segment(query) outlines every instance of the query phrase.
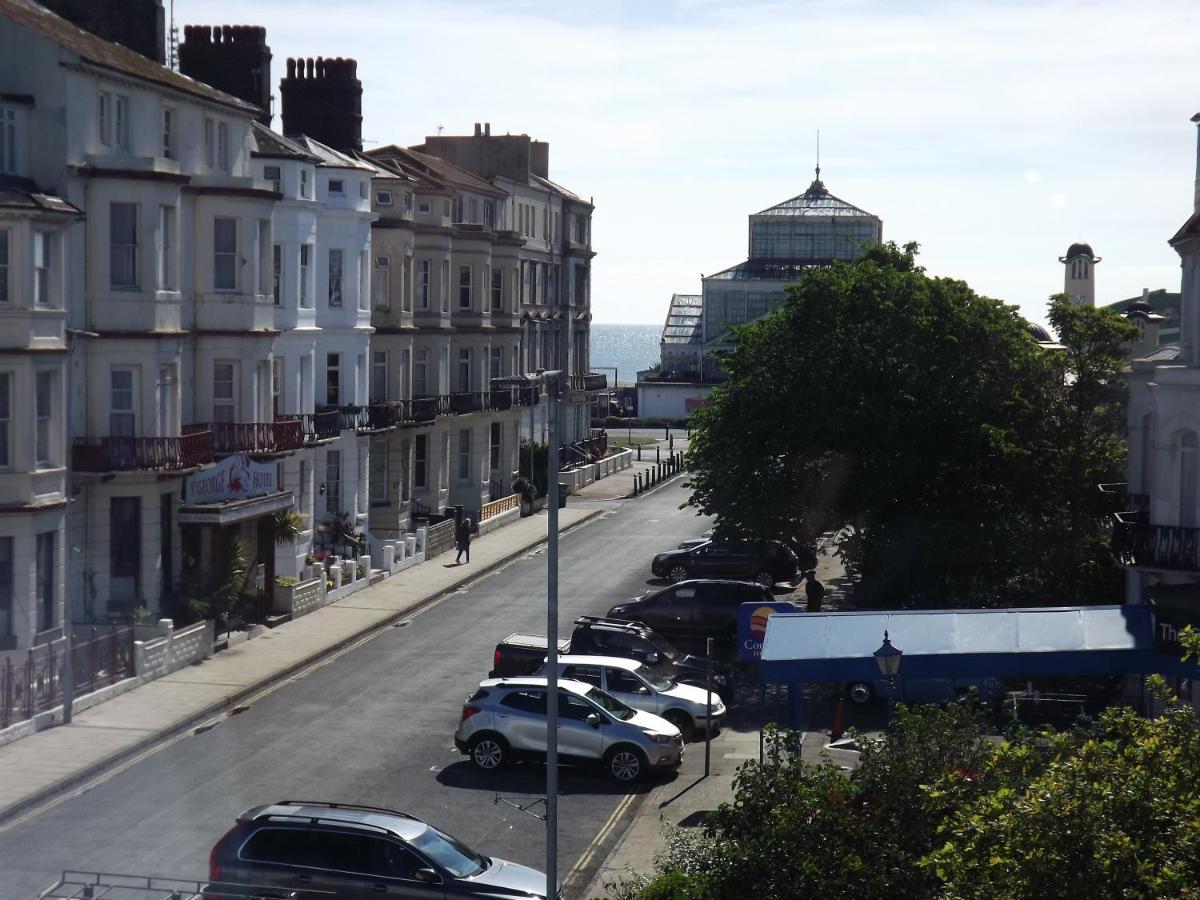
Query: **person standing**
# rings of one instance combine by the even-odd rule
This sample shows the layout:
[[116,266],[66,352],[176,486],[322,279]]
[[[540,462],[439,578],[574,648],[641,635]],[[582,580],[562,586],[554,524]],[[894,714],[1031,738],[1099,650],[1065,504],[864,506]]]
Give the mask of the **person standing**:
[[825,588],[816,578],[816,574],[815,570],[809,570],[804,573],[807,580],[806,589],[807,604],[806,611],[811,612],[820,612],[823,598],[825,594]]
[[465,554],[468,565],[470,561],[470,545],[472,532],[474,528],[473,521],[469,518],[464,518],[458,525],[456,537],[456,550],[457,548],[456,564],[461,564],[463,555]]

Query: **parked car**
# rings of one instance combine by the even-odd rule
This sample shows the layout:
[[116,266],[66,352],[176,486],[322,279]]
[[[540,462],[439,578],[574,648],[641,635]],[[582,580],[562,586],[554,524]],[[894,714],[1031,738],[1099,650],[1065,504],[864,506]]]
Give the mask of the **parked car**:
[[[710,664],[707,657],[684,653],[644,624],[618,619],[589,616],[583,616],[576,620],[570,641],[559,641],[559,654],[587,654],[627,658],[651,665],[673,680],[685,684],[705,686]],[[546,660],[548,642],[546,637],[515,633],[498,643],[494,651],[491,678],[529,675],[535,673]],[[711,665],[715,689],[727,689],[733,683],[729,666],[714,661]]]
[[[632,660],[615,657],[570,654],[559,658],[557,668],[560,677],[593,685],[632,707],[659,716],[678,728],[686,742],[698,731],[719,727],[725,718],[726,708],[719,694],[713,692],[711,711],[708,705],[708,695],[705,689],[675,682],[651,666]],[[547,669],[544,664],[537,674],[544,675]]]
[[[662,718],[631,707],[590,684],[565,679],[558,684],[558,749],[560,761],[594,765],[598,762],[609,776],[620,782],[632,782],[644,776],[652,768],[676,768],[682,760],[683,742],[679,729]],[[511,761],[545,758],[547,746],[547,680],[544,676],[507,679],[491,679],[481,682],[477,691],[466,700],[454,739],[455,747],[483,771],[496,771]]]
[[711,541],[714,533],[713,529],[709,529],[703,533],[701,537],[686,540],[680,543],[677,549],[684,550],[689,550]]
[[710,541],[691,548],[672,550],[656,555],[651,562],[651,571],[656,577],[667,578],[674,582],[697,578],[715,577],[751,580],[769,588],[780,582],[793,582],[799,574],[799,567],[794,553],[781,542],[749,543],[721,543]]
[[726,654],[731,650],[736,638],[736,620],[738,607],[743,603],[778,603],[768,587],[752,582],[706,579],[685,581],[614,606],[609,611],[609,617],[644,623],[668,638],[687,644],[702,645],[706,638],[713,637],[721,653]]
[[546,876],[537,870],[480,853],[411,815],[386,809],[349,804],[301,801],[285,801],[251,808],[239,815],[233,827],[211,848],[209,879],[282,889],[281,897],[292,891],[326,892],[331,898],[360,900],[375,893],[395,897],[464,898],[545,897]]

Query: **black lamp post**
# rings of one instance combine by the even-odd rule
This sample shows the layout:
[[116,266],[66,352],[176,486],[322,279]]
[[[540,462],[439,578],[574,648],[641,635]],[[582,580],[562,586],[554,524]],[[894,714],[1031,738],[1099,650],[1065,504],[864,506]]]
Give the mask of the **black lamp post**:
[[893,646],[891,642],[887,631],[885,631],[882,644],[873,654],[881,673],[887,681],[888,687],[888,705],[887,724],[890,729],[894,710],[895,696],[895,678],[898,672],[903,651]]

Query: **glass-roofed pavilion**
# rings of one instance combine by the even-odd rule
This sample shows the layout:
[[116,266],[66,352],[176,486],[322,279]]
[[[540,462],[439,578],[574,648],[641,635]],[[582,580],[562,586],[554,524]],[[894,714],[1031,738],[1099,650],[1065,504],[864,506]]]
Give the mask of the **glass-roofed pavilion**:
[[725,324],[740,324],[760,317],[784,299],[786,285],[797,282],[807,268],[852,260],[861,255],[864,246],[882,241],[882,222],[878,217],[831,194],[820,179],[818,166],[815,179],[804,193],[749,216],[749,255],[747,260],[703,279],[703,340],[706,345],[720,342],[726,331]]

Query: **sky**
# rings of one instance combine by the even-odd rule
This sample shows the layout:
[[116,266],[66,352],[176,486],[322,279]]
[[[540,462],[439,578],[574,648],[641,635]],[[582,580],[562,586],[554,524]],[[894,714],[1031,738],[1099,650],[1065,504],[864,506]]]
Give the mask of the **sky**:
[[475,122],[490,122],[493,133],[525,133],[550,143],[550,178],[594,202],[592,308],[596,323],[662,323],[672,292],[700,293],[700,278],[746,258],[748,215],[803,192],[812,179],[819,129],[822,179],[831,193],[882,217],[885,240],[918,241],[929,274],[963,279],[980,293],[1020,306],[1025,317],[1044,323],[1047,297],[1063,287],[1061,256],[1072,241],[1088,241],[1103,261],[1095,269],[1098,304],[1139,295],[1143,288],[1180,290],[1179,259],[1166,243],[1192,211],[1198,140],[1190,117],[1200,110],[1194,49],[1200,42],[1200,4],[1194,0],[787,0],[336,0],[175,0],[175,24],[263,24],[273,51],[276,94],[287,56],[344,56],[359,60],[366,145],[419,143],[427,133],[470,134]]

